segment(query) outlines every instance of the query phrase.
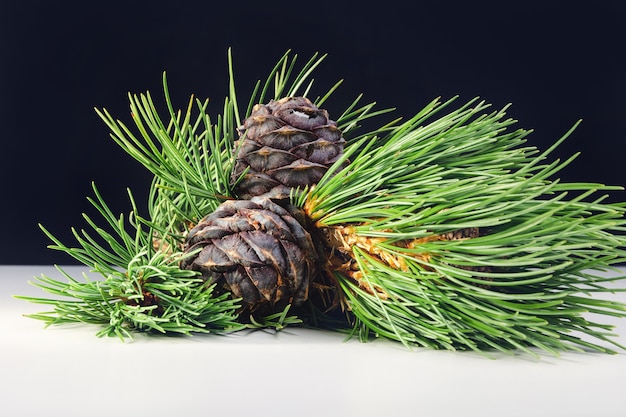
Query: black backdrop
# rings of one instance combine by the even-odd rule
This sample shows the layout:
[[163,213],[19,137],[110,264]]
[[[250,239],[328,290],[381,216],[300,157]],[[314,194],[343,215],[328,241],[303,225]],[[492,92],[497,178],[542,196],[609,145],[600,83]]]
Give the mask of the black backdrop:
[[[347,79],[337,97],[326,105],[331,115],[359,93],[383,107],[397,107],[399,113],[409,116],[435,97],[460,95],[460,102],[479,96],[499,107],[514,103],[507,113],[520,121],[519,126],[534,129],[529,142],[544,149],[582,117],[583,124],[555,155],[566,157],[579,150],[583,155],[560,176],[564,179],[626,185],[626,174],[622,166],[626,125],[626,1],[570,2],[556,1],[472,2],[264,2],[156,1],[58,2],[40,1],[0,2],[0,96],[2,196],[0,202],[0,264],[31,264],[70,263],[68,256],[45,248],[49,242],[36,225],[41,223],[66,242],[71,243],[70,226],[83,227],[81,212],[93,212],[86,200],[94,180],[115,212],[128,211],[125,188],[130,186],[140,200],[145,197],[151,177],[108,138],[108,132],[92,108],[105,107],[117,117],[129,121],[126,93],[150,90],[157,99],[161,99],[161,73],[166,69],[175,105],[184,107],[190,94],[212,98],[211,114],[216,114],[227,91],[227,48],[232,46],[240,97],[245,97],[256,79],[264,77],[279,57],[290,48],[304,60],[317,51],[330,54],[315,76],[320,89],[341,78]],[[610,198],[626,200],[622,192]]]

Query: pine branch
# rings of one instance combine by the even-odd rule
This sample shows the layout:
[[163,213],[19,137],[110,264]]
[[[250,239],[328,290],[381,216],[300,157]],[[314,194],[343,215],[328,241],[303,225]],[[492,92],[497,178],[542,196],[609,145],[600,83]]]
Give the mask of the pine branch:
[[42,226],[43,231],[55,242],[50,248],[65,252],[101,275],[103,280],[91,281],[84,273],[82,281],[69,276],[62,268],[56,267],[68,281],[64,282],[42,275],[32,283],[47,292],[62,298],[17,297],[36,303],[52,305],[52,311],[29,316],[43,321],[48,325],[53,325],[78,322],[104,325],[104,329],[98,332],[98,336],[117,336],[123,339],[131,336],[131,331],[190,334],[194,332],[229,332],[244,328],[237,320],[238,303],[227,295],[213,296],[213,286],[207,286],[195,271],[181,270],[178,265],[181,256],[179,252],[166,253],[153,248],[153,232],[142,225],[142,219],[137,217],[134,199],[129,191],[133,211],[125,222],[124,216],[115,217],[94,185],[95,199],[89,199],[109,227],[109,231],[99,227],[95,221],[85,216],[96,235],[91,235],[88,231],[74,232],[78,245],[74,247],[66,246]]
[[435,120],[428,120],[449,103],[433,102],[409,121],[392,128],[386,136],[366,138],[348,148],[344,157],[352,159],[349,168],[325,176],[313,189],[295,198],[328,239],[329,253],[342,252],[356,267],[335,270],[332,275],[350,312],[355,316],[353,333],[365,339],[373,334],[413,345],[450,349],[499,350],[538,348],[552,353],[581,346],[608,352],[614,351],[572,334],[577,333],[619,346],[605,333],[606,327],[584,317],[588,312],[626,317],[626,305],[585,296],[591,287],[594,294],[612,291],[602,286],[608,279],[589,274],[626,260],[624,229],[624,204],[607,204],[604,193],[620,188],[594,184],[568,184],[552,178],[572,160],[547,162],[550,153],[570,134],[571,130],[545,152],[523,145],[527,130],[508,130],[514,121],[505,118],[505,110],[486,114],[487,104],[473,101]]
[[[569,136],[577,124],[544,152],[524,143],[530,131],[514,128],[516,121],[506,117],[506,108],[492,112],[487,104],[476,99],[450,110],[456,100],[432,101],[406,122],[397,118],[371,131],[360,131],[361,123],[388,113],[390,109],[377,110],[375,103],[361,104],[361,94],[335,119],[346,140],[345,151],[318,183],[292,193],[292,204],[306,213],[299,221],[314,237],[322,262],[310,270],[324,270],[310,288],[320,291],[297,309],[290,306],[262,317],[239,317],[240,306],[231,294],[207,284],[193,271],[179,269],[181,259],[198,253],[183,254],[182,247],[190,227],[233,196],[233,156],[242,121],[250,115],[255,104],[313,92],[313,74],[326,56],[316,54],[299,67],[296,56],[285,52],[263,82],[257,81],[244,113],[240,113],[231,51],[228,55],[229,94],[224,101],[223,114],[211,119],[207,113],[207,102],[191,97],[184,110],[174,110],[164,73],[165,118],[159,115],[150,93],[129,96],[132,126],[114,118],[105,109],[96,111],[111,130],[111,137],[121,148],[154,175],[148,202],[148,217],[140,217],[130,190],[131,214],[114,216],[94,186],[95,198],[89,199],[102,219],[84,216],[90,230],[72,230],[77,245],[68,247],[41,225],[42,230],[53,241],[51,248],[65,252],[102,276],[102,280],[75,279],[58,267],[66,282],[43,275],[33,283],[58,298],[19,297],[54,307],[52,311],[31,315],[49,325],[76,322],[102,324],[100,335],[116,335],[123,339],[138,331],[167,333],[226,332],[246,328],[275,328],[299,323],[349,332],[363,340],[379,335],[408,345],[448,349],[545,351],[555,354],[564,350],[591,349],[614,353],[605,343],[623,349],[612,337],[609,326],[589,319],[589,315],[626,317],[626,305],[595,297],[614,290],[607,285],[624,277],[606,275],[613,265],[626,261],[626,203],[606,203],[606,195],[620,187],[559,181],[558,174],[575,159],[551,160],[551,153]],[[313,100],[318,106],[331,100],[341,84],[340,80]]]

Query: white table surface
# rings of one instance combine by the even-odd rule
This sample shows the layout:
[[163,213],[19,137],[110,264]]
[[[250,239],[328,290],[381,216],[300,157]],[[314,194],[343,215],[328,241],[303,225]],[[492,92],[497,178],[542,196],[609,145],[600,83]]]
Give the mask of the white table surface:
[[[544,356],[537,360],[524,355],[495,355],[495,359],[487,359],[477,354],[419,349],[409,351],[397,343],[382,341],[362,344],[356,340],[345,342],[342,334],[304,329],[288,329],[278,333],[259,331],[226,336],[162,337],[137,336],[132,342],[122,343],[118,338],[96,338],[98,327],[85,325],[51,327],[44,330],[41,322],[27,318],[21,314],[45,311],[47,307],[12,298],[12,294],[44,296],[43,291],[26,283],[35,275],[61,276],[51,266],[0,266],[0,416],[111,416],[115,415],[160,416],[439,416],[626,416],[626,354],[566,353],[558,357]],[[606,319],[616,325],[620,343],[626,344],[626,319]],[[83,268],[69,266],[68,270],[78,278]],[[626,301],[626,295],[621,293],[603,297]]]

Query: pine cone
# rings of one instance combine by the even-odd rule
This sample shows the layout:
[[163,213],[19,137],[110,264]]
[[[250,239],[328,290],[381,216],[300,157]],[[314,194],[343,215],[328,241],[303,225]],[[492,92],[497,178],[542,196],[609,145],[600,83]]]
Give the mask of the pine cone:
[[201,248],[200,252],[182,261],[181,268],[201,271],[202,275],[210,284],[217,283],[217,292],[231,291],[235,298],[242,298],[243,311],[267,313],[281,309],[288,304],[301,305],[308,297],[309,284],[316,272],[317,255],[310,235],[289,211],[267,198],[256,197],[249,200],[231,200],[223,203],[211,214],[202,219],[188,234],[185,245],[186,254]]
[[317,107],[306,97],[288,97],[276,101],[272,100],[268,105],[257,104],[250,115],[239,129],[241,137],[234,146],[237,154],[232,176],[234,184],[245,170],[249,168],[243,179],[234,186],[234,191],[239,198],[248,199],[254,196],[265,196],[273,198],[283,198],[288,196],[292,188],[316,184],[331,166],[343,153],[344,141],[341,130],[337,128],[336,122],[330,120],[327,111]]

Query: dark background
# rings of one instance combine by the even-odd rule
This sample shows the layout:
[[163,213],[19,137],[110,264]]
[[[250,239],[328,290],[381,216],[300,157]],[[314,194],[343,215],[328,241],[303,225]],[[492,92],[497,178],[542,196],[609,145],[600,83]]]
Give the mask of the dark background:
[[[64,254],[46,249],[49,242],[36,225],[42,223],[66,243],[71,243],[70,226],[83,227],[81,212],[93,212],[85,197],[91,194],[91,180],[95,182],[116,213],[129,211],[125,189],[130,186],[140,201],[145,197],[151,176],[114,144],[92,108],[105,107],[115,116],[129,122],[126,93],[150,90],[160,103],[162,71],[166,70],[175,106],[184,107],[190,95],[212,99],[211,114],[216,115],[227,92],[227,47],[233,48],[240,100],[248,95],[255,80],[264,78],[278,58],[289,48],[306,60],[316,51],[330,54],[315,76],[320,91],[342,77],[347,80],[326,108],[335,115],[359,93],[383,107],[397,107],[399,113],[409,117],[435,97],[460,95],[459,104],[478,95],[498,107],[513,103],[508,112],[522,127],[534,129],[530,143],[544,149],[582,118],[584,123],[555,155],[565,157],[582,150],[582,156],[561,174],[562,179],[626,185],[626,174],[622,164],[625,147],[626,113],[626,1],[570,2],[558,1],[468,2],[266,2],[152,1],[100,2],[0,1],[0,113],[1,131],[0,264],[42,264],[71,262]],[[622,192],[612,195],[612,200],[626,200]]]

